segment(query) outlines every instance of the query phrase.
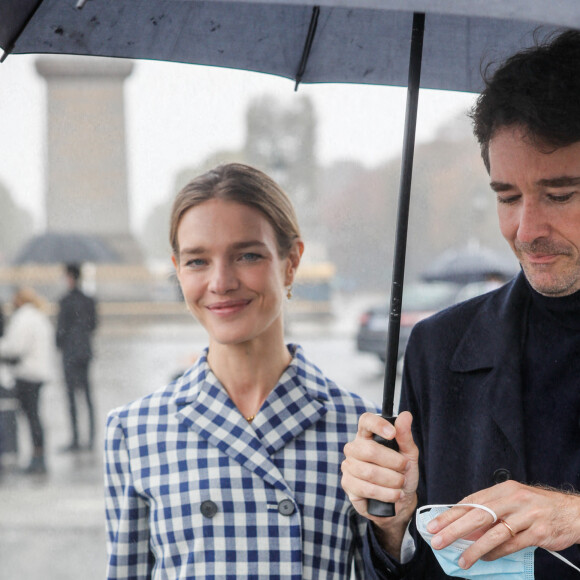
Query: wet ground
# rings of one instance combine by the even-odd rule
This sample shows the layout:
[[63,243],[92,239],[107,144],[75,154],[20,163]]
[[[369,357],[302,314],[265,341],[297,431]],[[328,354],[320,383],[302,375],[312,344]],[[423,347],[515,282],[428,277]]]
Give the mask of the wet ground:
[[[62,455],[60,448],[69,442],[68,417],[62,384],[57,382],[43,387],[41,404],[46,427],[48,475],[44,476],[30,476],[20,473],[20,468],[26,464],[29,456],[29,438],[22,421],[19,430],[19,452],[17,456],[4,458],[5,466],[0,477],[0,580],[102,580],[105,574],[105,541],[102,472],[102,433],[106,415],[109,410],[161,387],[172,376],[190,364],[190,360],[207,344],[204,331],[193,322],[187,321],[168,324],[148,324],[105,322],[99,330],[92,373],[98,424],[97,450]],[[308,357],[324,370],[328,376],[344,387],[380,403],[383,377],[381,363],[371,355],[357,353],[353,337],[358,307],[350,304],[340,309],[342,316],[340,320],[322,324],[298,322],[290,324],[287,340],[302,344]],[[79,417],[85,417],[82,408]]]

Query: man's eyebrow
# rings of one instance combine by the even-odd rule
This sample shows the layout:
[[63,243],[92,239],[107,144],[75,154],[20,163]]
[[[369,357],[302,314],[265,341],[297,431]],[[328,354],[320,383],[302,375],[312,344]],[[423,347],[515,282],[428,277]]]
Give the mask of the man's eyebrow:
[[[580,177],[564,176],[560,176],[558,177],[542,179],[538,180],[537,185],[543,187],[559,188],[564,187],[576,186],[580,185]],[[508,183],[493,181],[490,184],[491,189],[496,192],[510,191],[514,189],[514,186]]]
[[555,187],[553,188],[566,187],[580,185],[580,177],[564,176],[539,180],[538,184],[545,187]]
[[509,191],[513,189],[512,185],[507,183],[492,181],[490,184],[491,189],[496,192]]

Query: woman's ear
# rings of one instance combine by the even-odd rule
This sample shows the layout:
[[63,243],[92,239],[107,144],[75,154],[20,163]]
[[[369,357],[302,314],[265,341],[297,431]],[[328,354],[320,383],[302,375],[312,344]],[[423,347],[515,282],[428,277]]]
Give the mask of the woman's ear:
[[179,282],[179,273],[180,275],[179,263],[175,255],[172,252],[171,259],[175,270],[175,274]]
[[295,275],[299,265],[304,251],[304,243],[299,237],[294,243],[288,254],[287,261],[286,276],[285,285],[287,286],[292,284],[294,280]]

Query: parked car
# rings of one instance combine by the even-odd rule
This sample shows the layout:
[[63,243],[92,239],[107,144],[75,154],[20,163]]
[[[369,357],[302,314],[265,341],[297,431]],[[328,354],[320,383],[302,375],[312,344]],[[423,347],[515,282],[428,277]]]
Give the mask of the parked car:
[[[488,283],[475,283],[464,285],[447,282],[417,282],[405,286],[403,296],[399,341],[399,357],[403,356],[411,330],[417,322],[451,305],[483,293],[491,289]],[[384,362],[386,357],[387,332],[389,318],[389,299],[383,304],[369,308],[361,315],[356,340],[357,350],[361,352],[367,352],[375,354]]]

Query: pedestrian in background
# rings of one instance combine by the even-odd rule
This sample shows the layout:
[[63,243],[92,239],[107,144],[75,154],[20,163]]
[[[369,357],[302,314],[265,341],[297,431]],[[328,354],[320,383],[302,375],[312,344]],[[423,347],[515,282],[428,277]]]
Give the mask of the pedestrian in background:
[[178,195],[173,205],[170,238],[175,269],[189,310],[207,330],[210,344],[190,369],[166,387],[109,414],[106,441],[106,501],[108,528],[109,580],[132,578],[263,578],[301,580],[305,578],[348,580],[354,563],[360,578],[363,519],[355,513],[340,485],[340,464],[343,446],[356,433],[358,416],[365,411],[377,412],[376,406],[339,388],[308,360],[299,344],[285,344],[283,313],[304,249],[291,201],[273,180],[261,172],[245,165],[231,164],[216,168],[189,183]]
[[30,430],[33,447],[32,459],[24,472],[32,474],[42,474],[46,472],[45,451],[45,437],[39,409],[40,390],[43,385],[54,377],[54,364],[55,354],[53,338],[54,330],[47,316],[43,311],[44,303],[35,291],[30,288],[19,288],[13,296],[14,311],[10,318],[4,337],[0,339],[0,359],[10,365],[10,373],[14,379],[15,394],[26,417]]
[[81,272],[79,265],[70,264],[66,266],[66,275],[69,291],[59,302],[56,336],[56,343],[61,353],[68,400],[71,425],[71,442],[62,450],[68,452],[80,451],[78,401],[77,396],[81,395],[85,399],[88,417],[88,448],[92,449],[94,443],[95,429],[94,408],[89,377],[90,363],[93,356],[92,340],[97,324],[96,302],[93,298],[83,293],[80,288]]

